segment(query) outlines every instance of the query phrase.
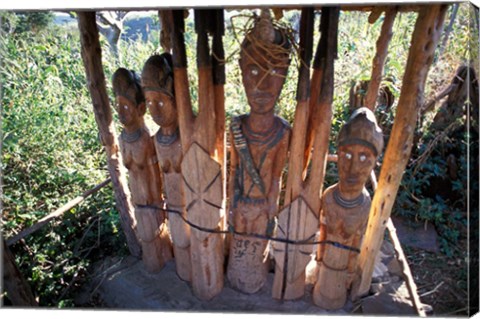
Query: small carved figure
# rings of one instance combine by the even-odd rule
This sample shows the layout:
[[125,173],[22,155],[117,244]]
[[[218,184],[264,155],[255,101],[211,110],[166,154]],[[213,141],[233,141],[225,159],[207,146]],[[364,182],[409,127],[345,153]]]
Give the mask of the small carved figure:
[[[274,26],[268,10],[262,10],[261,16],[255,23],[254,27],[246,35],[241,47],[240,67],[247,98],[251,109],[250,113],[233,118],[230,130],[232,139],[231,164],[229,192],[231,197],[229,221],[237,232],[265,235],[271,233],[273,220],[277,213],[281,176],[286,160],[291,129],[287,122],[274,114],[274,107],[282,89],[290,62],[290,42],[281,28]],[[265,283],[268,271],[268,240],[239,235],[234,235],[231,240],[227,273],[228,280],[234,288],[247,293],[253,293],[259,290]]]
[[141,82],[148,108],[153,119],[160,127],[154,137],[154,143],[160,169],[162,173],[167,208],[179,212],[168,214],[169,227],[172,239],[177,273],[182,280],[191,281],[190,236],[190,228],[179,214],[185,215],[185,203],[181,171],[182,149],[179,132],[177,110],[174,96],[173,71],[170,53],[163,54],[151,56],[146,62],[143,69]]
[[371,199],[365,185],[383,148],[383,136],[372,111],[365,107],[361,107],[354,112],[347,123],[340,130],[337,142],[338,148],[338,166],[339,182],[324,191],[320,215],[320,241],[326,240],[333,244],[320,245],[317,257],[318,265],[317,279],[313,293],[313,301],[319,307],[332,310],[342,308],[346,302],[347,293],[357,275],[357,266],[358,252],[348,248],[359,248],[367,225],[370,208]]
[[144,96],[140,86],[140,81],[134,72],[120,67],[113,75],[112,79],[114,92],[116,100],[115,108],[119,115],[119,119],[123,126],[119,141],[124,163],[129,173],[129,184],[137,222],[137,234],[142,246],[142,259],[148,272],[156,272],[162,269],[165,263],[172,258],[172,250],[165,218],[165,214],[162,210],[163,201],[162,196],[162,183],[153,142],[149,131],[144,122],[143,116],[146,110]]

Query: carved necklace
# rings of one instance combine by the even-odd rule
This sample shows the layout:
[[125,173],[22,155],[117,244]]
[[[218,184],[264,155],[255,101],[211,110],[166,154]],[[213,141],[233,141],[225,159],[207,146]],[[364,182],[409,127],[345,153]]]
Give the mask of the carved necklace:
[[170,145],[177,140],[177,139],[179,135],[179,129],[177,126],[177,128],[173,134],[169,135],[165,135],[159,130],[156,135],[157,142],[162,145]]
[[250,126],[246,120],[244,123],[244,125],[246,133],[246,137],[249,143],[260,144],[265,144],[269,142],[272,138],[274,136],[278,133],[280,128],[280,124],[281,124],[278,118],[275,118],[275,119],[270,128],[269,129],[262,132],[255,132]]
[[342,198],[338,189],[337,187],[333,192],[333,196],[336,203],[342,207],[347,208],[354,208],[363,205],[365,198],[363,191],[357,198],[350,200],[349,200]]
[[131,133],[128,133],[123,129],[120,136],[122,140],[128,143],[131,143],[136,141],[139,140],[143,133],[143,129],[141,128],[140,128],[135,131]]

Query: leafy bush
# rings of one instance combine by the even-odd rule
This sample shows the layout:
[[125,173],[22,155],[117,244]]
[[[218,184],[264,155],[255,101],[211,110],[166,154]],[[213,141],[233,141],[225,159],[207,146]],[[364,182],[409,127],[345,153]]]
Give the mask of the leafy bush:
[[[105,156],[97,136],[97,131],[91,104],[86,87],[78,34],[55,28],[49,32],[34,33],[29,31],[1,38],[1,50],[4,60],[0,70],[3,84],[2,113],[3,148],[2,167],[4,188],[2,225],[4,237],[8,238],[31,225],[49,213],[106,178]],[[104,248],[115,242],[115,247],[122,247],[121,242],[116,242],[118,236],[117,215],[111,191],[104,190],[65,214],[62,222],[55,222],[33,235],[27,237],[23,243],[13,247],[17,262],[35,291],[39,293],[40,305],[51,306],[72,305],[71,297],[63,295],[69,288],[69,281],[81,278],[92,261],[87,258],[87,247]]]

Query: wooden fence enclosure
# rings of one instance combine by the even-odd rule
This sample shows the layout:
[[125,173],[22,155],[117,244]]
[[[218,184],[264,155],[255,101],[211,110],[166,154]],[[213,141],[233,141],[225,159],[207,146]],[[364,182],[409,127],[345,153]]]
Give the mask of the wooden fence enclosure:
[[[352,299],[364,297],[369,291],[375,258],[380,248],[387,227],[394,230],[390,215],[411,150],[418,110],[423,103],[424,85],[441,34],[448,4],[429,5],[347,6],[270,8],[275,16],[281,16],[283,10],[297,10],[301,13],[298,49],[300,62],[295,115],[291,124],[287,159],[285,163],[272,163],[264,165],[289,165],[283,204],[268,218],[276,221],[276,232],[249,232],[248,227],[241,230],[228,218],[236,186],[226,187],[233,178],[227,161],[225,103],[225,59],[222,38],[225,26],[223,9],[194,9],[194,15],[197,43],[198,101],[193,101],[190,94],[187,70],[187,60],[184,37],[184,10],[159,8],[159,17],[163,27],[161,42],[165,51],[171,53],[173,86],[175,93],[173,98],[178,116],[178,127],[183,158],[181,164],[185,211],[181,213],[181,221],[190,226],[190,253],[192,268],[190,279],[193,292],[199,299],[208,300],[221,293],[227,274],[225,268],[230,246],[240,236],[261,242],[271,239],[275,268],[272,298],[293,300],[303,296],[305,289],[305,269],[312,255],[322,245],[319,225],[324,179],[327,160],[337,158],[328,153],[330,131],[333,114],[332,106],[334,93],[334,64],[337,54],[339,13],[344,10],[357,10],[370,12],[369,22],[373,23],[384,13],[384,18],[372,66],[371,77],[363,103],[364,107],[374,110],[395,21],[398,12],[413,11],[418,13],[393,127],[383,157],[378,183],[372,200],[366,232],[358,249],[358,280],[351,290]],[[102,53],[94,11],[78,11],[78,18],[84,66],[95,117],[107,157],[107,162],[122,226],[132,256],[141,256],[141,246],[136,234],[135,208],[131,201],[129,187],[109,102],[101,59]],[[320,39],[315,45],[313,38],[316,13],[320,13]],[[425,315],[417,298],[413,302],[420,315]],[[230,148],[236,143],[232,125]],[[168,208],[168,198],[164,210],[171,214],[180,213]],[[198,104],[198,115],[193,113],[192,104]],[[266,199],[278,204],[278,193],[274,199]],[[248,281],[248,271],[241,275]],[[256,187],[264,184],[253,181]]]

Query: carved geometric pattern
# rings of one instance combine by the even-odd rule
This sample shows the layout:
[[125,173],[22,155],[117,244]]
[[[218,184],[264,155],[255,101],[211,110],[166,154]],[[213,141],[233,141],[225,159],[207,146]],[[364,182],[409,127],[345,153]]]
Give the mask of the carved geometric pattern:
[[[304,199],[300,196],[293,201],[290,205],[281,210],[278,217],[277,237],[290,240],[301,241],[315,241],[317,232],[319,229],[317,217]],[[313,251],[313,245],[308,244],[304,245],[291,244],[273,241],[272,246],[277,267],[283,272],[287,271],[286,277],[288,282],[293,282],[301,273],[305,271],[306,266],[311,258],[310,256]],[[288,259],[285,266],[285,258]]]
[[[184,185],[187,219],[195,225],[208,229],[216,229],[222,216],[222,206],[223,198],[221,174],[221,167],[219,163],[212,159],[208,153],[201,146],[194,142],[184,156],[181,165],[182,176],[184,181]],[[210,233],[192,227],[191,230],[198,240],[203,241]]]

